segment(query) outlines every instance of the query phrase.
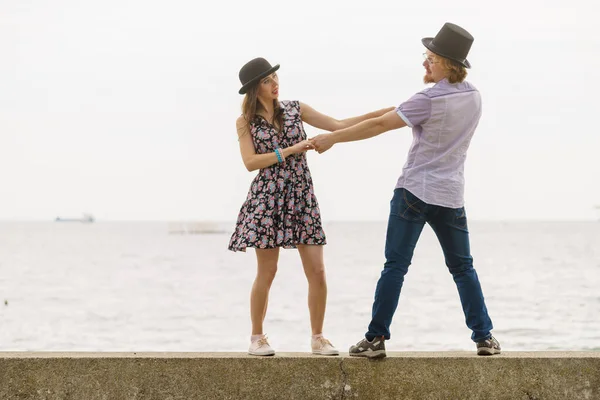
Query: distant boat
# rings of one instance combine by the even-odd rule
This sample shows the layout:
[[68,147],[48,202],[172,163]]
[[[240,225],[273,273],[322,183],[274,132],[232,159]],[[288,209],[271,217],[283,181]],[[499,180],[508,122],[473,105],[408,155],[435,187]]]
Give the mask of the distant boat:
[[55,218],[55,222],[76,222],[87,223],[91,223],[95,222],[95,219],[93,215],[89,214],[82,214],[84,215],[80,218],[71,218],[57,217]]

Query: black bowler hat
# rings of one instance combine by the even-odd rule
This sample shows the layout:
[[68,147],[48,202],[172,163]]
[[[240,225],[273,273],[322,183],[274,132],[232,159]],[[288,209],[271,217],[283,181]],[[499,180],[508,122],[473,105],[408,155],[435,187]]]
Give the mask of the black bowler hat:
[[239,94],[245,94],[249,88],[255,84],[261,79],[271,74],[279,69],[280,65],[271,66],[269,62],[263,58],[258,57],[245,64],[239,71],[239,78],[242,85],[241,89],[239,90]]
[[474,40],[473,36],[471,34],[461,27],[452,23],[445,23],[438,33],[434,38],[428,37],[422,39],[423,45],[432,52],[439,55],[457,62],[467,68],[472,67],[466,58]]

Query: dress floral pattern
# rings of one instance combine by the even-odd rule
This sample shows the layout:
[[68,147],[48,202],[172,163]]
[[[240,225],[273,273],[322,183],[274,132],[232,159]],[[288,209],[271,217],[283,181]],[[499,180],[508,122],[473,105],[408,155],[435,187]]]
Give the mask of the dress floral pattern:
[[[266,249],[279,247],[288,248],[296,248],[296,244],[326,245],[326,237],[322,227],[319,206],[315,195],[311,174],[307,164],[306,153],[301,153],[288,156],[283,163],[278,163],[261,169],[251,184],[246,200],[243,204],[237,219],[235,230],[230,240],[228,249],[234,251],[245,251],[247,247]],[[250,131],[257,154],[271,153],[277,148],[283,149],[306,139],[306,135],[300,115],[300,105],[298,101],[281,101],[280,105],[283,111],[283,128],[281,133],[263,118],[259,116],[250,124]]]

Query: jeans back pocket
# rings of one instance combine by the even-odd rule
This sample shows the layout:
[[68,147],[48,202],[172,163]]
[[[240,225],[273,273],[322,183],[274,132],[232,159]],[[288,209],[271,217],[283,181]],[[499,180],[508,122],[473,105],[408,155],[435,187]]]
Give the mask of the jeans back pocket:
[[391,202],[391,209],[390,214],[397,216],[410,221],[424,221],[424,209],[425,203],[403,187],[395,190],[394,196]]

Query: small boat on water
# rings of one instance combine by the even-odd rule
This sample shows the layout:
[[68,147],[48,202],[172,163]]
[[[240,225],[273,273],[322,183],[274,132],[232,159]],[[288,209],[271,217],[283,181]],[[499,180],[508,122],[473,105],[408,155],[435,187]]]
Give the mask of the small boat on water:
[[69,218],[61,217],[57,216],[55,219],[55,222],[76,222],[87,223],[91,223],[95,222],[95,217],[91,214],[82,214],[84,215],[80,218],[75,218],[67,217]]

